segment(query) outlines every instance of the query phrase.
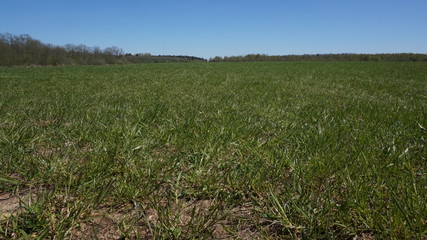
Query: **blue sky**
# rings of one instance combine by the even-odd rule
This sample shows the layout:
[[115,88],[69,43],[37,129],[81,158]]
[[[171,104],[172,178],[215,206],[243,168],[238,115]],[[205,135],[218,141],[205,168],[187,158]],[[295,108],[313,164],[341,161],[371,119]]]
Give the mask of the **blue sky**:
[[71,1],[59,0],[0,0],[0,31],[16,34],[26,33],[39,40],[57,45],[63,45],[68,43],[102,47],[119,46],[126,52],[137,53],[192,55],[204,57],[242,55],[251,53],[276,54],[356,53],[384,53],[407,52],[427,53],[427,0],[295,0],[291,1],[265,0],[156,0],[147,1],[115,0],[75,0]]

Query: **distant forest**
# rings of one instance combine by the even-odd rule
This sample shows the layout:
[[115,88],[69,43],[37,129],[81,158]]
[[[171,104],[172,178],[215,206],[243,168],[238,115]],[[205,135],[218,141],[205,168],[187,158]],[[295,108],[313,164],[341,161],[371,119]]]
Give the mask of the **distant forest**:
[[251,54],[243,56],[219,57],[215,57],[210,59],[209,61],[214,62],[248,62],[271,61],[406,61],[404,62],[413,61],[427,61],[427,54],[404,53],[390,54],[355,54],[346,53],[342,54],[316,54],[294,55],[275,55],[255,54]]
[[27,34],[17,35],[13,35],[8,33],[4,33],[0,35],[0,66],[18,66],[41,65],[94,65],[117,64],[127,64],[142,63],[179,62],[202,61],[206,61],[205,59],[192,56],[159,55],[143,54],[125,54],[121,48],[114,46],[103,49],[96,47],[90,47],[82,44],[78,45],[68,44],[64,46],[57,46],[50,44],[46,44],[33,38]]
[[[79,45],[67,44],[63,46],[56,46],[51,44],[47,44],[33,38],[27,34],[15,35],[4,33],[0,35],[0,66],[20,66],[43,65],[94,65],[117,64],[155,63],[172,62],[183,62],[206,61],[206,59],[194,56],[174,55],[152,55],[148,53],[135,54],[125,53],[121,48],[114,46],[103,49],[99,47],[91,47],[81,44]],[[212,62],[248,62],[271,61],[427,61],[427,54],[403,53],[397,54],[317,54],[295,55],[277,55],[251,54],[243,56],[219,57],[215,57],[208,60]]]

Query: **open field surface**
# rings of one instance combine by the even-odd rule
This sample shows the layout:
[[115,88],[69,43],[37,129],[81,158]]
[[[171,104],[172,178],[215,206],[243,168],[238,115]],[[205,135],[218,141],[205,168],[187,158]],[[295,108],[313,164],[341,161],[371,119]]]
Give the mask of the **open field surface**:
[[210,239],[215,238],[238,239],[422,239],[427,237],[427,63],[296,63],[213,63],[157,64],[122,66],[91,66],[12,68],[0,68],[0,238],[111,239]]

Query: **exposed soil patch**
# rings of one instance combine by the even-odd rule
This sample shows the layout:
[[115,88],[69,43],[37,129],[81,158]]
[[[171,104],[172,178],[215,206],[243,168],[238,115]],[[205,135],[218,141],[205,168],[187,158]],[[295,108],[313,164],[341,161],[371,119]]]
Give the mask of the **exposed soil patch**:
[[[234,207],[224,218],[210,218],[213,211],[213,200],[193,200],[167,206],[171,212],[171,216],[177,217],[173,219],[165,219],[165,216],[159,215],[157,210],[153,208],[143,209],[144,208],[135,204],[125,206],[121,209],[110,211],[106,209],[96,210],[76,227],[71,233],[71,238],[82,239],[88,239],[92,238],[103,239],[150,239],[159,231],[159,227],[170,221],[175,221],[175,227],[181,227],[184,231],[191,230],[192,224],[200,224],[203,219],[206,225],[202,226],[202,230],[206,229],[210,230],[213,239],[261,239],[262,237],[255,225],[257,224],[251,216],[253,211],[252,205]],[[181,237],[185,238],[185,234]]]
[[93,215],[94,219],[89,221],[80,223],[78,227],[73,231],[71,233],[70,239],[121,239],[122,235],[119,230],[118,225],[119,219],[124,216],[118,216],[110,215],[105,213],[100,216],[94,216]]
[[30,192],[30,190],[24,190],[16,194],[6,193],[0,195],[0,220],[4,220],[8,218],[14,214],[19,212],[22,208],[22,204],[30,204],[36,200],[36,195],[34,192]]

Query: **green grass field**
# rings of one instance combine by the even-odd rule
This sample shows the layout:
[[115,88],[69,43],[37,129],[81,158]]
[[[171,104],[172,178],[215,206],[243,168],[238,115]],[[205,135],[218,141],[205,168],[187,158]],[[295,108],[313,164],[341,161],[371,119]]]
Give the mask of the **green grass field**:
[[427,237],[427,63],[284,62],[280,63],[201,63],[19,68],[0,68],[0,238],[13,239],[122,239],[213,239],[422,239]]

